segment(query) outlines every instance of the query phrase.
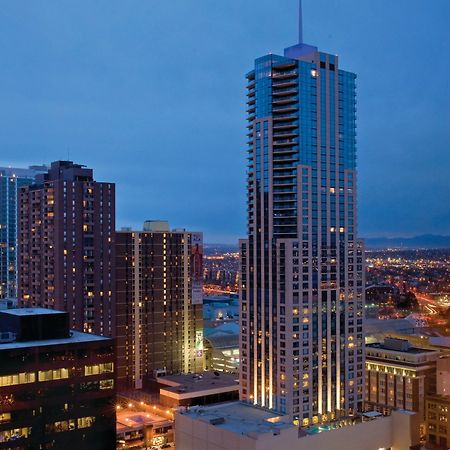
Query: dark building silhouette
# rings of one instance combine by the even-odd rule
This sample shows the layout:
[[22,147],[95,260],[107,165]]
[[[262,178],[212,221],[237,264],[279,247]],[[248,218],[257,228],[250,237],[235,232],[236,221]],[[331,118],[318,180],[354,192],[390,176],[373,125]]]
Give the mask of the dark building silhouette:
[[20,449],[111,450],[115,448],[115,405],[114,367],[115,361],[113,339],[69,330],[69,313],[39,308],[20,308],[0,311],[0,449]]
[[115,187],[114,183],[102,183],[94,180],[92,170],[69,161],[58,161],[52,163],[48,173],[37,176],[35,184],[20,189],[18,214],[19,276],[18,281],[20,306],[54,308],[69,312],[71,328],[81,331],[109,336],[113,335],[115,327],[114,321],[115,315],[114,271]]

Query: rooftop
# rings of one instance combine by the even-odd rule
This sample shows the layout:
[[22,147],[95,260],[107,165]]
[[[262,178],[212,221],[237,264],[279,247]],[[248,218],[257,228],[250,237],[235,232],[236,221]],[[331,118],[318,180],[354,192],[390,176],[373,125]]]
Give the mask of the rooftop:
[[239,347],[239,337],[238,335],[223,333],[217,333],[204,337],[210,343],[213,348],[218,349],[234,349]]
[[161,391],[163,391],[167,394],[171,393],[180,396],[189,396],[191,397],[195,394],[199,394],[204,395],[211,391],[231,392],[239,389],[239,381],[236,375],[220,372],[203,372],[200,374],[189,374],[169,375],[157,378],[158,383],[166,385]]
[[132,430],[140,429],[144,427],[152,425],[156,425],[161,426],[170,425],[170,421],[160,416],[154,414],[142,412],[134,411],[118,411],[116,417],[116,426],[117,432],[122,432]]
[[44,165],[42,166],[31,166],[27,168],[0,167],[0,177],[5,176],[5,177],[28,178],[34,178],[39,173],[44,173],[48,171],[48,167]]
[[365,323],[365,331],[366,335],[372,334],[394,332],[402,332],[406,334],[413,334],[416,328],[418,328],[416,323],[413,322],[408,319],[389,319],[385,320],[373,319],[367,319]]
[[193,407],[179,413],[183,415],[188,415],[195,419],[212,424],[219,428],[228,430],[238,434],[251,435],[254,437],[267,433],[272,433],[277,430],[286,429],[294,427],[287,417],[280,416],[272,412],[245,404],[240,402],[232,402],[234,403],[221,404],[208,407]]
[[106,337],[74,331],[71,331],[71,336],[66,338],[62,338],[45,340],[40,340],[28,341],[20,342],[16,341],[5,343],[0,343],[0,351],[4,350],[13,349],[50,346],[70,344],[81,343],[95,342],[102,341],[109,341],[110,339]]
[[373,343],[371,344],[366,344],[366,349],[378,349],[386,351],[397,352],[414,355],[415,354],[423,354],[436,353],[436,350],[421,348],[414,347],[410,347],[406,349],[394,349],[391,347],[387,346],[382,343]]
[[62,315],[67,314],[63,311],[55,310],[43,308],[15,308],[13,309],[9,309],[2,312],[3,314],[7,314],[15,316],[21,316],[21,317],[25,316],[48,315],[58,315],[56,314]]

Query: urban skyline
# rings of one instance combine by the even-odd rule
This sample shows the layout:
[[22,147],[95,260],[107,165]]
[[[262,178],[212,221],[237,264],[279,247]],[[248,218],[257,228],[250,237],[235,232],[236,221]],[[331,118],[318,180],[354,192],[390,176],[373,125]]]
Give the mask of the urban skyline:
[[[234,242],[244,234],[244,204],[242,197],[244,179],[239,150],[245,142],[240,126],[244,97],[242,73],[255,53],[279,52],[296,34],[292,11],[296,1],[276,6],[263,1],[256,12],[249,4],[228,3],[226,7],[201,1],[193,5],[182,4],[169,14],[167,5],[156,5],[150,14],[144,4],[131,12],[118,8],[104,11],[95,28],[84,12],[71,10],[70,20],[60,8],[25,8],[24,25],[12,22],[19,29],[27,25],[30,32],[19,35],[7,22],[0,33],[9,38],[13,44],[5,52],[8,69],[0,76],[8,91],[1,111],[6,131],[0,143],[11,150],[10,157],[1,164],[21,166],[69,158],[95,167],[100,179],[108,179],[119,184],[117,225],[139,226],[142,217],[136,200],[143,198],[144,206],[156,218],[168,218],[176,225],[205,230],[205,242]],[[349,69],[359,73],[358,95],[362,100],[358,115],[359,169],[365,180],[361,188],[361,236],[392,236],[447,232],[449,223],[448,211],[440,206],[449,193],[445,177],[448,154],[445,150],[448,115],[448,91],[444,88],[447,58],[440,58],[447,48],[445,21],[449,8],[448,2],[438,1],[427,4],[419,2],[352,2],[348,0],[340,3],[305,2],[306,34],[324,50],[335,49],[345,55]],[[179,198],[187,191],[192,199],[208,206],[207,211],[189,206]],[[171,73],[178,73],[186,82],[187,90],[173,84]],[[183,141],[164,127],[176,123]],[[170,33],[160,27],[169,21],[180,31]],[[47,36],[46,27],[60,36],[57,45]],[[20,75],[29,71],[36,74],[38,85]],[[78,27],[64,27],[68,20],[87,29],[82,38]],[[6,3],[6,13],[14,17],[15,5]],[[123,14],[134,26],[132,30],[118,18]],[[157,70],[154,61],[164,61],[165,70]],[[61,76],[41,79],[48,70]],[[137,181],[146,177],[150,166],[152,174],[143,185]],[[24,89],[31,94],[25,105],[22,101]],[[18,131],[17,122],[28,129],[25,134]],[[179,106],[175,112],[166,108],[175,102]],[[217,188],[212,196],[208,187],[214,182]],[[28,17],[32,13],[40,19],[30,23]],[[171,55],[182,64],[175,69]],[[368,71],[374,64],[385,70]],[[166,181],[173,175],[180,181],[174,183]],[[280,26],[269,26],[275,16]],[[141,9],[141,18],[136,20],[134,12]],[[189,9],[192,21],[183,20]],[[215,139],[224,131],[228,139]],[[212,110],[217,110],[217,119],[212,120]],[[421,169],[420,177],[415,174],[418,165]],[[191,59],[199,61],[196,65],[188,64]],[[217,165],[227,170],[216,172]],[[186,133],[189,128],[199,132]],[[170,74],[161,78],[158,73]]]
[[449,6],[438,0],[431,7],[422,0],[292,0],[288,2],[219,2],[174,0],[169,8],[160,2],[99,0],[91,4],[62,0],[33,3],[20,10],[7,0],[0,22],[0,46],[5,55],[0,81],[6,99],[0,106],[5,132],[0,138],[8,162],[0,160],[0,450],[70,449],[141,450],[265,450],[272,449],[349,450],[447,450],[450,446],[450,214],[448,207],[448,88],[446,82]]

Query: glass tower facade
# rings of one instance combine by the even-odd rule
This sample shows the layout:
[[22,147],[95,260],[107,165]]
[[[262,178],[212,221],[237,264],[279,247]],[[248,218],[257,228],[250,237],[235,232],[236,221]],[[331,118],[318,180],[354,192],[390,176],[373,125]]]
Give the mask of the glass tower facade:
[[0,167],[0,298],[17,298],[17,205],[18,193],[21,187],[29,185],[33,183],[36,175],[45,171],[46,167],[14,168]]
[[257,59],[253,70],[247,74],[248,170],[247,182],[248,238],[240,241],[241,263],[241,400],[289,415],[301,425],[324,422],[354,414],[362,405],[364,390],[364,347],[363,324],[364,300],[364,245],[357,237],[356,186],[356,75],[340,69],[337,56],[320,52],[317,48],[304,43],[285,49],[284,57],[271,54]]

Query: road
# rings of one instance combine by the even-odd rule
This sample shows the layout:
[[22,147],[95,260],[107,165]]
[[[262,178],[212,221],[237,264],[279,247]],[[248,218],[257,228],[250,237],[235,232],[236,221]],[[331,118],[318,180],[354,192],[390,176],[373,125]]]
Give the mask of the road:
[[438,303],[428,296],[424,294],[416,293],[415,294],[415,295],[421,307],[425,310],[432,315],[436,315],[440,312],[439,311],[440,308]]

